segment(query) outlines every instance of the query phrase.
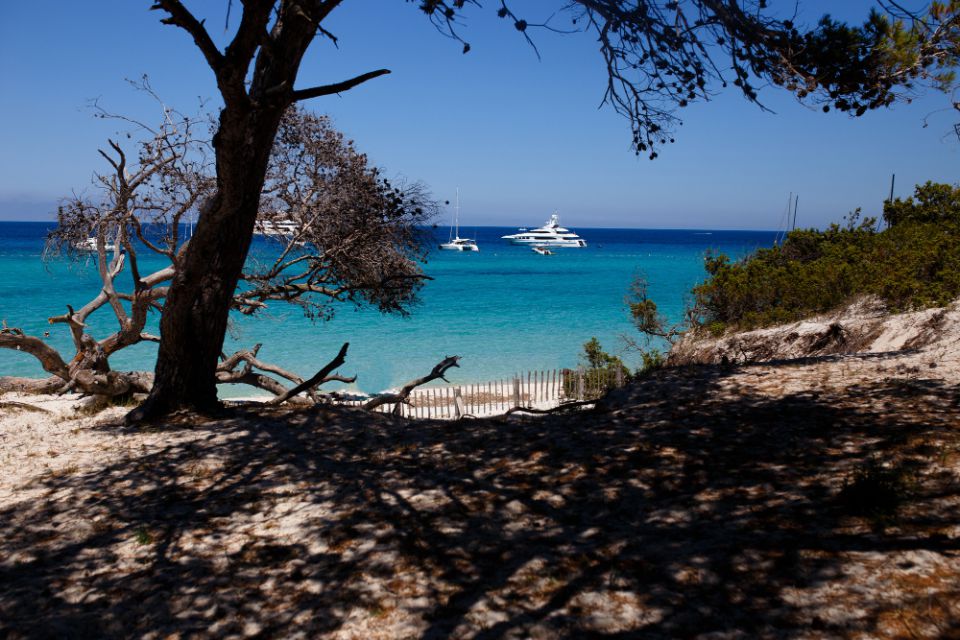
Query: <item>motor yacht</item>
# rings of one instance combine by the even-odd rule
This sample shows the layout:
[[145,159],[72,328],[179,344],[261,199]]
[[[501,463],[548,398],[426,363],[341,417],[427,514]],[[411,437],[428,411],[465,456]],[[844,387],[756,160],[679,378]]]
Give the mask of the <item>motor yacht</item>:
[[255,227],[255,233],[260,235],[269,236],[281,236],[288,237],[296,235],[298,231],[298,223],[290,219],[281,219],[277,220],[258,220]]
[[585,247],[587,243],[575,233],[560,226],[558,214],[554,212],[544,226],[534,229],[521,231],[515,234],[501,236],[512,244],[545,246],[554,247]]

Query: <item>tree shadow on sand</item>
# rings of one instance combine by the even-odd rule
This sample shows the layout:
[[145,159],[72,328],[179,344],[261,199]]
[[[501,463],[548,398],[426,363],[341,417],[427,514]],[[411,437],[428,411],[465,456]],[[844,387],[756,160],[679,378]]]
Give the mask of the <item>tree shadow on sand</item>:
[[[160,449],[119,456],[112,465],[41,478],[44,496],[0,510],[0,630],[13,637],[241,637],[617,637],[858,635],[942,637],[959,634],[960,542],[957,535],[960,393],[935,380],[893,378],[833,395],[808,393],[778,397],[718,391],[747,368],[670,369],[632,387],[618,401],[619,409],[525,421],[416,422],[328,407],[291,411],[239,408],[206,425],[165,424],[171,443]],[[868,462],[904,469],[903,499],[892,514],[861,512],[843,494]]]

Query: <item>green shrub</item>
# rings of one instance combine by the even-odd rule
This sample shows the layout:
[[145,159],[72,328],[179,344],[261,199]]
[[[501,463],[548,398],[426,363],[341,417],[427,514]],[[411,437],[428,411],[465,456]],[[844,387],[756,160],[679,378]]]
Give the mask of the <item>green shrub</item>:
[[654,371],[661,368],[665,365],[665,356],[660,350],[645,350],[640,352],[642,360],[641,366],[635,374],[639,377],[648,375]]
[[709,279],[694,289],[694,306],[691,316],[695,323],[715,334],[728,327],[746,329],[785,323],[838,308],[863,295],[876,295],[896,311],[947,305],[960,295],[960,188],[928,183],[917,188],[917,202],[896,200],[884,209],[890,227],[880,232],[874,218],[861,219],[859,210],[851,215],[846,225],[831,225],[826,231],[798,230],[790,233],[782,245],[758,251],[743,260],[734,262],[724,255],[709,255],[705,263]]
[[629,379],[630,375],[629,370],[619,357],[606,353],[597,337],[592,337],[588,342],[584,344],[581,359],[586,366],[577,371],[568,369],[564,371],[564,392],[569,397],[577,397],[582,395],[586,398],[593,398],[601,396],[608,390]]

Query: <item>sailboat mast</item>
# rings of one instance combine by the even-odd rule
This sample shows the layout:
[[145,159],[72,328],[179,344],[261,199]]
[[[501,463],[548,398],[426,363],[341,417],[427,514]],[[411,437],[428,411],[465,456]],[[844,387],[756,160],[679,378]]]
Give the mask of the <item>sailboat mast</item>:
[[456,229],[455,233],[455,237],[459,239],[459,188],[456,189],[455,212],[455,225]]

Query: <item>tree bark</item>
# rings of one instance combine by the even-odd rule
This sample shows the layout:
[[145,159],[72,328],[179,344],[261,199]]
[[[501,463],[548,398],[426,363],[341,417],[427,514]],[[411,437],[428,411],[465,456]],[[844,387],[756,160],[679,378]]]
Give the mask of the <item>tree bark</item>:
[[157,0],[154,8],[167,12],[164,22],[188,31],[215,75],[224,104],[214,141],[217,177],[215,194],[204,204],[195,231],[168,292],[161,321],[161,335],[154,386],[147,401],[127,417],[132,422],[159,417],[180,408],[206,412],[220,407],[216,391],[217,370],[232,300],[250,246],[270,154],[281,117],[288,106],[296,100],[293,89],[302,57],[326,16],[339,4],[339,0],[313,0],[309,2],[279,2],[273,27],[267,26],[276,6],[273,0],[252,0],[245,2],[237,33],[223,53],[219,52],[202,24],[177,0]]
[[134,420],[150,418],[181,408],[207,412],[218,407],[216,371],[223,344],[231,302],[250,246],[270,150],[283,108],[253,110],[227,106],[221,114],[219,131],[214,141],[217,160],[217,192],[205,205],[187,251],[169,289],[160,323],[161,335],[154,386],[147,401],[130,416]]

